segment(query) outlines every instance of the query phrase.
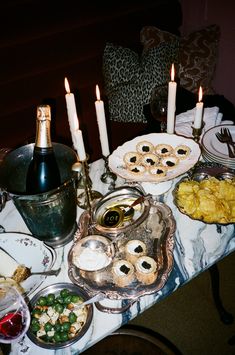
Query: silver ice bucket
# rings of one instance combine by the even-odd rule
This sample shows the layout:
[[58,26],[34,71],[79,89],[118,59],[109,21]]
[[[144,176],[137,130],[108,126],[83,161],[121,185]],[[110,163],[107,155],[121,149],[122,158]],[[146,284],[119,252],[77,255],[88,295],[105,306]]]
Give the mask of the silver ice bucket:
[[72,239],[76,228],[76,209],[77,205],[76,192],[76,175],[72,170],[72,166],[77,160],[76,154],[72,149],[65,145],[58,143],[53,143],[53,146],[57,162],[60,170],[61,180],[61,185],[57,188],[41,194],[29,195],[26,194],[26,177],[29,164],[33,155],[34,144],[28,144],[10,152],[5,157],[0,165],[0,190],[2,204],[5,196],[13,200],[14,204],[24,220],[30,232],[38,239],[53,247],[57,247],[65,244]]

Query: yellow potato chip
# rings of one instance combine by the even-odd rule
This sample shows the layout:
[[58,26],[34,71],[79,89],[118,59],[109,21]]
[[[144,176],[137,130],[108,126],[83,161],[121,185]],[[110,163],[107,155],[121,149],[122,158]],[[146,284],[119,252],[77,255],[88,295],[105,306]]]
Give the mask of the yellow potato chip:
[[178,205],[182,212],[183,212],[195,219],[199,219],[208,223],[234,223],[235,219],[235,179],[220,180],[213,177],[200,182],[192,181],[184,181],[179,184],[176,196]]
[[224,180],[220,182],[219,188],[217,194],[218,198],[225,199],[229,201],[230,200],[235,200],[235,186],[234,181],[232,184],[232,180]]

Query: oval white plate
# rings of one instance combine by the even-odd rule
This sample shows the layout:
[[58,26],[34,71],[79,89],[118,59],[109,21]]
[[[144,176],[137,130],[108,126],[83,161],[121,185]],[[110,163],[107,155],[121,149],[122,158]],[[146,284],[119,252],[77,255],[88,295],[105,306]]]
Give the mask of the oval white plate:
[[[12,257],[20,264],[22,264],[31,269],[32,272],[43,271],[50,270],[54,264],[56,259],[56,252],[50,247],[46,245],[41,241],[29,235],[21,233],[8,232],[0,233],[0,247],[2,248]],[[41,284],[45,280],[46,276],[40,275],[33,275],[21,283],[21,285],[25,291],[28,296],[36,290]]]
[[207,131],[205,133],[203,136],[202,141],[202,145],[208,153],[212,155],[216,158],[218,157],[219,158],[223,160],[228,160],[232,162],[234,161],[234,158],[229,158],[228,154],[227,145],[218,141],[215,134],[219,132],[220,132],[221,128],[228,128],[230,131],[233,139],[235,142],[235,125],[220,125],[211,128]]
[[[199,158],[201,153],[199,146],[193,139],[180,136],[174,134],[160,133],[152,133],[147,135],[139,136],[117,148],[109,157],[109,166],[112,171],[123,178],[129,180],[139,181],[146,182],[157,182],[167,181],[172,179],[186,172],[195,165]],[[159,144],[169,144],[174,148],[180,145],[184,145],[188,146],[191,150],[190,155],[185,159],[180,161],[174,170],[168,171],[166,176],[157,179],[146,172],[142,175],[133,176],[126,168],[123,159],[124,156],[127,152],[136,151],[136,145],[142,141],[146,141],[150,142],[155,146]]]

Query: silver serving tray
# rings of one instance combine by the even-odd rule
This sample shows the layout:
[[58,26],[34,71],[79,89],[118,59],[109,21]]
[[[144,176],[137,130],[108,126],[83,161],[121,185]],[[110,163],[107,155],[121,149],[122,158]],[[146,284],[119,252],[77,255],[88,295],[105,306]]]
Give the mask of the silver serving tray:
[[[115,237],[111,236],[111,239],[114,244],[116,251],[113,261],[108,267],[99,271],[88,272],[79,269],[72,263],[73,249],[72,245],[68,255],[68,275],[72,282],[80,286],[91,296],[101,293],[105,294],[106,298],[113,300],[119,300],[123,299],[136,300],[143,295],[155,293],[161,289],[165,284],[173,267],[173,258],[174,236],[176,225],[171,209],[165,204],[150,199],[150,208],[148,217],[137,227],[120,234]],[[112,281],[112,276],[111,269],[114,261],[123,257],[123,247],[126,242],[132,239],[139,239],[145,242],[147,246],[148,255],[154,258],[158,265],[158,276],[155,282],[150,285],[145,285],[136,280],[127,287],[122,288],[115,285]],[[78,239],[85,237],[92,228],[91,219],[87,210],[80,216],[79,226],[79,230],[74,241],[74,246]]]
[[172,193],[173,195],[173,201],[176,206],[180,212],[186,215],[193,220],[196,220],[201,221],[207,224],[212,224],[225,225],[230,223],[224,223],[210,222],[206,222],[200,219],[193,218],[193,217],[185,212],[184,209],[179,206],[177,199],[177,194],[179,187],[180,183],[184,181],[188,181],[192,180],[200,182],[201,181],[207,179],[211,177],[214,177],[221,180],[226,179],[235,179],[235,170],[229,168],[221,164],[210,162],[200,162],[195,165],[195,167],[189,170],[186,176],[179,180],[174,189]]

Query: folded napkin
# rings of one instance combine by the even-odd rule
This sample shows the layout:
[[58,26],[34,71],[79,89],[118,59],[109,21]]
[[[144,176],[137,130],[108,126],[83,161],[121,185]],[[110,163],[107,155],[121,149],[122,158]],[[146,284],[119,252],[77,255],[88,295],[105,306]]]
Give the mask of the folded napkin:
[[[192,126],[194,121],[196,108],[193,109],[185,112],[184,112],[176,116],[175,132],[180,135],[182,135],[186,137],[192,137]],[[223,114],[219,112],[219,107],[215,106],[216,107],[204,108],[203,117],[204,125],[201,136],[210,128],[221,124],[221,119],[222,121]]]

